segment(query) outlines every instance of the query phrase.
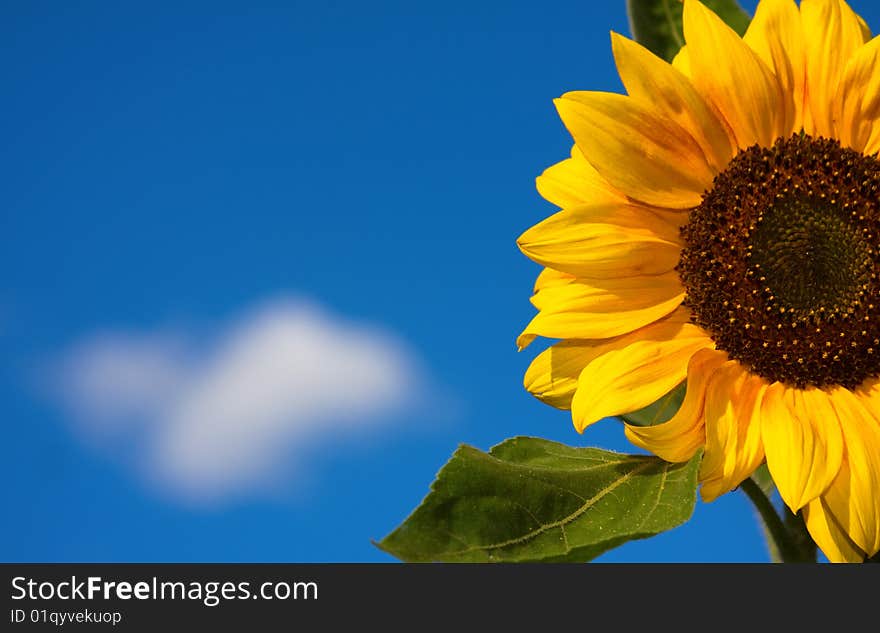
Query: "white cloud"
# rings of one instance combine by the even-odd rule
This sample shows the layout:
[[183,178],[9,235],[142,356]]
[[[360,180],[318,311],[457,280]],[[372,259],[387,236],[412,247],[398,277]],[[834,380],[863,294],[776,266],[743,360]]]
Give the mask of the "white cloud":
[[376,329],[348,323],[309,303],[287,300],[263,304],[208,343],[180,333],[101,334],[76,345],[60,364],[60,393],[93,435],[127,437],[135,458],[152,479],[186,497],[203,500],[232,496],[264,487],[302,463],[320,445],[378,427],[413,405],[423,388],[415,358],[397,338]]
[[167,334],[145,334],[103,333],[75,346],[66,356],[60,367],[61,386],[65,399],[90,426],[113,427],[161,414],[161,409],[179,397],[193,370],[185,352],[183,339]]

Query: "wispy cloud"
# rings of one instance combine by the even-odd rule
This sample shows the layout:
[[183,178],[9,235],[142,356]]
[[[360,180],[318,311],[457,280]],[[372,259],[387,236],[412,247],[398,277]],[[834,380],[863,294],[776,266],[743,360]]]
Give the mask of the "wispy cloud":
[[179,332],[101,333],[75,344],[59,363],[56,383],[65,402],[89,433],[108,438],[126,437],[134,459],[158,484],[195,500],[226,498],[273,484],[273,480],[295,469],[317,446],[376,428],[415,405],[425,391],[418,361],[401,341],[387,332],[342,320],[311,303],[283,299],[255,307],[225,331],[207,340]]

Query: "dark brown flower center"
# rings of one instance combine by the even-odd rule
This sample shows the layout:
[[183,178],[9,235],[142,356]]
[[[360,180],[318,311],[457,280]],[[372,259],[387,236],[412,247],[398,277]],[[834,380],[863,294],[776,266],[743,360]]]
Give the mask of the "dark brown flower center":
[[704,195],[701,205],[692,210],[681,234],[685,243],[677,269],[687,291],[684,303],[691,310],[693,321],[708,331],[719,348],[770,382],[779,381],[800,387],[841,385],[852,389],[868,378],[880,376],[880,163],[876,155],[868,156],[841,147],[837,141],[800,134],[778,141],[770,148],[754,146],[739,153]]

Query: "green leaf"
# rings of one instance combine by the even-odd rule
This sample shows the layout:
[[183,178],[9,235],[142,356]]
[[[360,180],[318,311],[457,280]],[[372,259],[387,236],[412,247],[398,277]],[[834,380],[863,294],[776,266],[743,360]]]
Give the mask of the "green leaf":
[[[627,0],[627,10],[632,38],[666,61],[671,61],[684,44],[682,24],[682,0]],[[704,5],[712,10],[740,35],[744,34],[750,22],[750,17],[735,0],[702,0]]]
[[441,470],[422,504],[395,530],[376,546],[400,559],[412,562],[528,562],[587,561],[629,540],[645,538],[676,527],[690,518],[695,504],[699,455],[686,464],[670,464],[653,456],[625,455],[592,448],[575,448],[538,438],[516,437],[493,448],[488,454],[463,444]]
[[637,426],[650,426],[663,423],[671,419],[680,407],[684,399],[686,391],[686,383],[682,382],[678,387],[652,404],[640,410],[619,416],[627,422]]

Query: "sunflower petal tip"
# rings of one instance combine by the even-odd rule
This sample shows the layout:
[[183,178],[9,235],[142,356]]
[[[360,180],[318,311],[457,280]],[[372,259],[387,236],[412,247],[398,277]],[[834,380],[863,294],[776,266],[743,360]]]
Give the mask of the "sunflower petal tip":
[[708,486],[704,483],[700,488],[700,498],[703,503],[710,503],[714,501],[718,498],[720,492],[717,488],[717,486]]
[[578,100],[574,97],[578,91],[568,91],[552,100],[557,109],[575,105]]
[[620,43],[625,43],[631,41],[628,37],[618,32],[611,30],[610,35],[612,43],[612,47],[620,46]]
[[524,332],[520,334],[516,340],[517,351],[522,351],[532,343],[536,337],[534,334]]

